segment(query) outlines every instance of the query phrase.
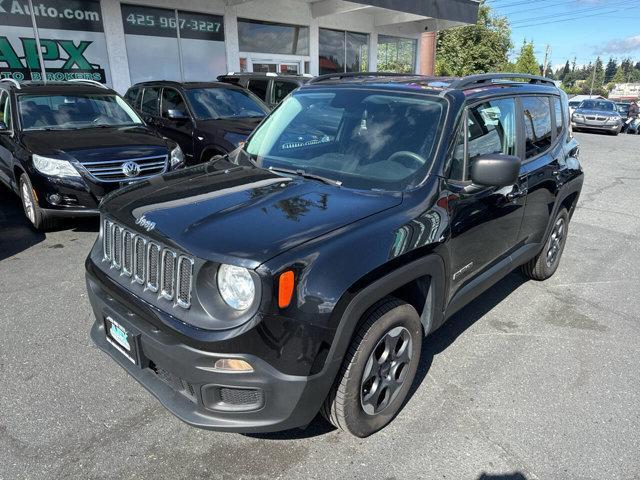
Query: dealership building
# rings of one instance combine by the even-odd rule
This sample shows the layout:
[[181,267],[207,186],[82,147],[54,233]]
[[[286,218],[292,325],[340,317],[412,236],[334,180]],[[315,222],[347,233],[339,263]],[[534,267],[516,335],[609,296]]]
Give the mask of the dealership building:
[[106,83],[122,93],[133,83],[157,79],[185,81],[211,80],[228,71],[250,71],[309,74],[361,71],[391,71],[404,72],[427,71],[432,68],[436,31],[476,22],[478,6],[477,0],[370,0],[366,1],[310,0],[0,0],[0,77],[24,80],[87,78]]

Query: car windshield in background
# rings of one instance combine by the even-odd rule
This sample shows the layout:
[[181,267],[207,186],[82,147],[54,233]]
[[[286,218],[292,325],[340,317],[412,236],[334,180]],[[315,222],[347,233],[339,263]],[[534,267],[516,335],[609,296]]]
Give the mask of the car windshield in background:
[[403,190],[421,182],[430,166],[440,134],[446,106],[443,100],[433,96],[342,89],[335,91],[295,92],[282,103],[251,137],[244,150],[255,162],[264,168],[295,170],[340,182],[347,187],[362,189]]
[[203,120],[227,118],[247,118],[264,117],[268,111],[266,107],[262,105],[251,96],[243,91],[229,88],[200,88],[198,89],[188,89],[186,93],[188,100],[197,119]]
[[21,125],[24,130],[57,130],[91,128],[114,126],[124,126],[141,125],[142,121],[126,102],[116,95],[77,95],[26,95],[18,95],[18,103]]
[[617,110],[614,103],[608,101],[588,100],[584,100],[580,105],[579,109],[597,110],[608,111],[612,111],[616,112]]

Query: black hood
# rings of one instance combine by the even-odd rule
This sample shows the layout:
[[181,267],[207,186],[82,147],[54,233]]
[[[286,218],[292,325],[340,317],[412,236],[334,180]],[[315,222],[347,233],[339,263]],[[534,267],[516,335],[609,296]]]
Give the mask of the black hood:
[[23,140],[29,152],[41,155],[54,155],[58,156],[66,154],[75,158],[74,152],[81,152],[110,151],[117,150],[125,158],[141,157],[160,150],[165,152],[169,146],[169,142],[157,133],[145,126],[136,126],[134,127],[120,127],[92,128],[73,130],[32,130],[23,132]]
[[241,117],[239,118],[222,118],[215,120],[198,120],[197,125],[198,129],[211,134],[217,134],[223,137],[225,132],[242,136],[245,138],[249,136],[261,122],[264,117]]
[[[255,167],[240,167],[222,160],[156,177],[114,193],[103,202],[103,213],[134,230],[203,259],[241,265],[252,268],[287,250],[312,239],[399,204],[402,200],[401,194],[355,191],[297,177],[286,177]],[[144,215],[145,225],[154,226],[147,231],[136,225]]]

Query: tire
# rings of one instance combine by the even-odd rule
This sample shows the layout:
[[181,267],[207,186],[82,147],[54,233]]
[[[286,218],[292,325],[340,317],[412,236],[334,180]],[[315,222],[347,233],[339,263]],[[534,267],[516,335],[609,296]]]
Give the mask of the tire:
[[413,382],[420,358],[423,334],[419,315],[412,306],[396,298],[388,297],[373,306],[365,316],[352,341],[335,382],[321,409],[321,414],[334,426],[357,437],[364,438],[383,428],[393,420],[402,407]]
[[23,173],[20,177],[19,182],[19,192],[25,215],[31,226],[38,231],[45,231],[54,227],[56,223],[55,219],[47,216],[39,206],[34,193],[33,187],[27,174]]
[[[553,227],[541,252],[534,258],[522,266],[522,271],[528,278],[539,281],[545,280],[551,277],[558,268],[568,234],[569,220],[568,212],[566,208],[562,208],[554,220]],[[553,248],[555,253],[551,253]]]

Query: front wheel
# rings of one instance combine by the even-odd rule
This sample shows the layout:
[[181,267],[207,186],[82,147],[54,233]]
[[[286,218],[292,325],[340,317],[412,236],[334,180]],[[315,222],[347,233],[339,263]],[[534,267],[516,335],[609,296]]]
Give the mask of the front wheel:
[[552,229],[542,250],[539,254],[527,263],[522,266],[523,273],[528,277],[535,280],[545,280],[551,277],[558,268],[568,234],[569,218],[567,209],[562,208],[556,217]]
[[33,228],[40,231],[47,230],[55,226],[55,220],[46,216],[45,212],[39,207],[33,187],[28,176],[24,173],[20,176],[19,183],[20,197],[21,197],[24,213]]
[[377,304],[364,319],[352,342],[336,381],[321,410],[322,415],[333,425],[358,437],[366,437],[380,430],[392,421],[402,407],[413,382],[420,359],[422,340],[422,328],[419,315],[412,306],[396,298],[387,298]]

